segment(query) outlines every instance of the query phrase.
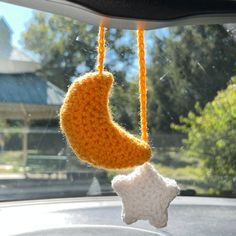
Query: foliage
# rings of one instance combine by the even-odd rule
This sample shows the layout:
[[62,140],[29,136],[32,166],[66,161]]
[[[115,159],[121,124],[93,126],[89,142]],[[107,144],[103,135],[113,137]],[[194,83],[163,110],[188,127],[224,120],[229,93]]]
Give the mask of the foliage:
[[170,123],[178,123],[180,114],[184,116],[194,108],[194,104],[198,101],[202,107],[216,96],[218,90],[226,88],[227,83],[236,71],[235,59],[236,49],[236,44],[233,36],[221,25],[201,25],[199,26],[190,26],[170,28],[169,32],[163,37],[157,37],[156,32],[153,36],[154,44],[150,51],[151,57],[151,62],[148,68],[149,94],[150,97],[148,105],[148,111],[150,131],[153,132],[161,131],[170,132]]
[[[149,41],[150,57],[147,67],[148,83],[148,121],[150,134],[158,131],[170,132],[170,122],[178,123],[179,115],[187,115],[197,101],[203,106],[215,97],[218,90],[225,88],[227,83],[236,70],[235,63],[236,44],[232,35],[221,25],[206,25],[202,26],[171,27],[166,36],[159,38],[154,31]],[[84,24],[72,19],[64,17],[42,13],[35,13],[23,35],[24,47],[37,55],[42,66],[39,74],[44,78],[52,82],[62,89],[66,90],[72,79],[86,71],[95,70],[97,51],[96,53],[98,27]],[[116,80],[116,85],[113,90],[111,104],[115,119],[129,130],[138,131],[139,121],[138,89],[136,85],[135,73],[132,77],[134,82],[125,80],[127,73],[127,67],[133,63],[134,57],[134,48],[130,41],[135,41],[134,35],[129,31],[110,29],[107,33],[107,57],[106,68],[114,73]]]
[[187,117],[180,116],[180,125],[172,124],[173,129],[186,133],[189,137],[184,142],[186,146],[184,150],[184,154],[191,157],[196,157],[205,160],[205,165],[208,169],[206,174],[218,183],[218,187],[221,188],[224,184],[230,182],[232,185],[236,180],[236,114],[236,77],[233,77],[230,83],[226,89],[219,92],[212,102],[208,102],[203,110],[197,102],[195,106],[195,113],[191,111],[189,112]]
[[[236,72],[235,56],[236,52],[236,44],[233,36],[221,25],[206,25],[198,26],[190,26],[169,28],[163,36],[157,36],[157,31],[151,32],[147,45],[150,55],[147,59],[148,103],[148,119],[149,131],[152,135],[158,132],[171,132],[170,123],[176,123],[172,127],[177,131],[187,133],[185,157],[192,156],[203,159],[196,159],[200,164],[196,167],[191,162],[191,167],[183,166],[176,166],[172,169],[167,163],[161,163],[158,156],[158,169],[168,174],[175,170],[177,178],[186,178],[186,174],[196,181],[200,181],[201,185],[205,180],[201,179],[202,171],[202,162],[204,162],[208,170],[207,175],[216,177],[220,176],[224,179],[234,179],[235,173],[235,118],[235,107],[232,102],[235,95],[229,93],[235,85],[231,84],[228,88],[217,95],[218,91],[226,88],[230,79]],[[83,24],[69,18],[37,12],[30,21],[26,30],[23,35],[24,47],[35,54],[43,68],[38,73],[43,78],[50,81],[65,91],[74,78],[87,71],[94,70],[96,65],[97,51],[96,53],[98,27]],[[115,120],[133,132],[139,131],[139,115],[138,86],[137,75],[133,73],[130,78],[126,80],[130,66],[134,62],[135,38],[133,34],[127,31],[112,29],[107,31],[107,59],[105,65],[106,69],[112,71],[115,76],[115,82],[110,103]],[[195,106],[196,115],[193,111]]]
[[[41,77],[50,81],[62,89],[66,91],[68,86],[74,78],[87,71],[94,70],[96,65],[97,51],[97,41],[98,27],[84,24],[72,19],[60,16],[47,14],[37,12],[33,17],[29,23],[27,29],[23,34],[24,47],[34,53],[37,57],[43,68],[38,72]],[[129,86],[125,79],[127,71],[125,70],[133,61],[134,53],[127,40],[132,36],[130,32],[121,30],[111,29],[106,33],[107,45],[107,52],[109,60],[105,65],[108,70],[112,71],[116,79],[116,85],[114,88],[111,100],[112,109],[115,114],[114,118],[129,129],[133,128],[127,105],[128,93]]]
[[[40,72],[45,78],[51,81],[59,87],[66,90],[71,78],[76,76],[85,71],[95,70],[96,54],[98,28],[94,26],[84,24],[70,18],[38,12],[35,13],[28,26],[26,32],[23,33],[23,40],[25,48],[31,51],[37,55],[42,66],[42,70]],[[124,43],[118,41],[122,41],[123,33],[121,30],[110,30],[107,34],[107,43],[109,50],[112,55],[110,58],[113,58],[109,62],[109,67],[115,67],[117,60],[125,62],[124,66],[132,62],[133,50]],[[124,77],[123,74],[119,74],[121,81]],[[113,69],[116,73],[117,69],[113,68]]]

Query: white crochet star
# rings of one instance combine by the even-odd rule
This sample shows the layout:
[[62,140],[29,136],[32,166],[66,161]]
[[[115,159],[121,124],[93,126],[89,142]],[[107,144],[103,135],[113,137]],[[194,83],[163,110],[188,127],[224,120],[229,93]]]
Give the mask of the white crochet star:
[[168,208],[170,203],[179,193],[179,188],[175,180],[170,179],[162,176],[157,172],[151,164],[146,163],[143,165],[138,167],[131,173],[127,175],[119,175],[115,177],[112,181],[112,187],[122,199],[122,217],[123,221],[127,224],[131,224],[139,220],[149,220],[150,224],[158,228],[167,226],[168,216]]

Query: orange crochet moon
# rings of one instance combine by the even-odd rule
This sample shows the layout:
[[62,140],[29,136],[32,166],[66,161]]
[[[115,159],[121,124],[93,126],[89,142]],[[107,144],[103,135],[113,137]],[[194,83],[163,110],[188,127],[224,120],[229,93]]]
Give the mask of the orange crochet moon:
[[60,126],[68,141],[72,149],[78,158],[95,166],[107,169],[120,169],[132,167],[143,164],[149,160],[151,155],[151,147],[145,142],[135,137],[129,133],[123,128],[113,121],[111,113],[109,109],[109,95],[113,82],[113,77],[111,73],[105,72],[101,75],[97,72],[92,73],[88,73],[83,76],[78,78],[73,82],[68,91],[60,110]]

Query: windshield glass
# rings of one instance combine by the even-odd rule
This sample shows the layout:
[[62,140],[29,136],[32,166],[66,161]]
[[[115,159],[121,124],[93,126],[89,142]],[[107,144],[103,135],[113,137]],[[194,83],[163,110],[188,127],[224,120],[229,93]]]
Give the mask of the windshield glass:
[[[11,200],[102,195],[114,195],[110,182],[113,177],[119,173],[129,173],[131,169],[120,172],[97,169],[82,162],[75,157],[59,128],[58,113],[68,87],[74,79],[86,72],[96,70],[98,27],[86,24],[73,19],[4,3],[0,3],[0,173],[0,201]],[[236,60],[236,28],[236,24],[218,25],[205,25],[181,26],[146,31],[146,41],[147,81],[148,93],[147,112],[150,143],[154,149],[151,161],[162,175],[176,179],[181,189],[181,195],[236,196]],[[137,48],[135,31],[128,30],[108,29],[107,34],[107,50],[105,65],[106,70],[112,72],[115,78],[115,84],[112,91],[109,104],[113,115],[113,119],[133,134],[140,136],[139,113]]]

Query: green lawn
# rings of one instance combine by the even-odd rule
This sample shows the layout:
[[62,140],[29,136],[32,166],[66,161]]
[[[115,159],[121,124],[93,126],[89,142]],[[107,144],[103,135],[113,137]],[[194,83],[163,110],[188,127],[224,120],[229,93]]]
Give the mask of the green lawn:
[[1,152],[0,155],[0,165],[8,165],[19,166],[21,165],[23,160],[22,159],[22,151],[4,151],[6,152]]
[[204,164],[203,160],[198,159],[190,157],[182,156],[180,150],[172,148],[167,150],[155,150],[153,154],[153,160],[158,171],[164,176],[169,177],[175,179],[178,183],[182,190],[191,190],[189,189],[195,190],[197,194],[212,194],[212,189],[210,183],[206,180],[204,172],[205,171]]
[[[196,191],[197,194],[212,194],[216,193],[214,186],[209,183],[206,179],[204,173],[204,164],[202,160],[198,160],[194,158],[185,157],[181,155],[179,149],[170,149],[168,150],[154,150],[153,155],[151,161],[158,171],[164,176],[175,179],[178,183],[182,190],[192,189]],[[23,164],[22,151],[8,151],[0,153],[0,173],[19,173],[23,171]],[[126,174],[132,171],[132,169],[122,171],[109,171],[108,176],[110,180],[117,174]],[[28,152],[31,154],[35,152],[33,149]]]
[[[159,150],[153,150],[153,156],[151,161],[156,168],[159,172],[163,176],[175,179],[182,190],[195,190],[197,194],[210,194],[214,193],[214,189],[208,182],[205,178],[204,171],[204,164],[202,160],[198,160],[194,158],[185,157],[181,155],[179,149]],[[127,171],[115,171],[109,172],[109,178],[112,179],[115,175],[120,174],[126,174],[133,170],[129,170]]]
[[[0,174],[3,173],[18,173],[23,171],[22,167],[24,166],[24,162],[21,150],[15,150],[13,151],[8,151],[0,152]],[[31,154],[35,152],[34,150],[30,150],[29,153],[31,153]]]

